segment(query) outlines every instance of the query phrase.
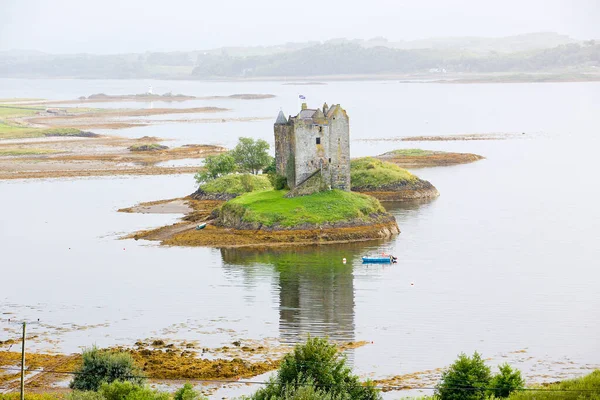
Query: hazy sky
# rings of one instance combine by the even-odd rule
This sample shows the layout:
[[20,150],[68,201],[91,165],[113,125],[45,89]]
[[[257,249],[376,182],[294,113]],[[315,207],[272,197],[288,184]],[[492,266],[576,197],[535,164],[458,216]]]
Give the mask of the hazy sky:
[[54,53],[112,53],[156,51],[194,50],[237,45],[271,45],[291,41],[323,40],[339,37],[367,39],[376,36],[384,36],[393,41],[445,36],[504,36],[537,31],[554,31],[581,39],[600,38],[600,0],[321,0],[286,1],[282,0],[86,0],[0,0],[0,50],[19,49],[31,49]]

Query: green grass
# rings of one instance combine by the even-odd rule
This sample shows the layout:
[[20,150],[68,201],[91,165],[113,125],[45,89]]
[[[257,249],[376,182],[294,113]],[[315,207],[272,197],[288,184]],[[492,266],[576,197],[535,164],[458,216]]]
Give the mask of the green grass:
[[397,156],[428,156],[434,154],[435,152],[429,150],[415,149],[400,149],[389,152]]
[[508,400],[596,400],[600,400],[600,369],[595,371],[581,378],[567,380],[546,386],[540,387],[541,391],[528,391],[516,392],[510,395]]
[[47,136],[75,136],[80,135],[82,131],[78,129],[74,128],[53,128],[49,129],[44,129],[41,131],[42,135]]
[[38,112],[44,110],[44,108],[23,106],[7,105],[0,105],[0,118],[10,118],[26,116],[33,115]]
[[43,129],[34,128],[17,126],[7,124],[0,121],[0,139],[15,139],[37,137],[43,137]]
[[311,195],[292,198],[285,198],[286,191],[276,191],[272,190],[245,194],[226,203],[222,208],[222,212],[231,212],[240,215],[243,222],[260,223],[266,226],[272,226],[276,224],[286,227],[298,226],[304,223],[313,224],[319,224],[357,219],[367,219],[368,214],[386,212],[375,198],[361,194],[336,190],[322,192]]
[[58,153],[60,151],[48,149],[28,148],[0,148],[0,156],[15,156],[34,155],[38,155]]
[[268,178],[262,175],[242,174],[229,174],[210,181],[200,186],[201,189],[207,193],[213,194],[217,193],[240,194],[247,193],[251,191],[259,191],[272,190],[273,188]]
[[392,163],[383,161],[370,157],[364,158],[356,159],[351,161],[351,183],[352,187],[377,187],[390,184],[404,182],[415,182],[418,178],[406,170]]
[[142,144],[138,144],[130,146],[129,149],[131,151],[157,151],[169,149],[167,148],[169,147],[155,143],[144,143]]

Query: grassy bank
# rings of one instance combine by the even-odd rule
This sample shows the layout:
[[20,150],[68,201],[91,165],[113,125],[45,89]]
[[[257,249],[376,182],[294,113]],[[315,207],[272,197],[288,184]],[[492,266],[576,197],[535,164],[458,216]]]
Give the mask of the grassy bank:
[[286,191],[267,191],[248,193],[230,201],[222,206],[221,214],[231,214],[237,217],[243,222],[261,224],[268,227],[279,225],[285,227],[291,227],[309,223],[315,225],[360,219],[367,220],[369,215],[375,213],[384,213],[385,211],[377,200],[369,196],[336,190],[317,193],[312,195],[292,198],[285,198]]
[[435,154],[436,152],[428,150],[418,149],[398,149],[385,154],[389,154],[397,156],[418,157],[429,156]]
[[352,187],[378,187],[398,183],[407,183],[416,182],[418,178],[406,170],[392,163],[383,161],[370,157],[356,159],[351,161],[351,183]]
[[534,390],[515,392],[509,396],[508,400],[600,400],[600,369],[595,371],[581,378],[571,379],[556,383],[539,387],[540,391]]
[[60,152],[57,150],[48,149],[30,148],[0,148],[0,156],[20,156],[37,155],[54,154]]
[[211,194],[225,193],[230,194],[241,194],[256,191],[272,190],[273,188],[267,176],[247,174],[229,174],[210,181],[200,186],[200,189],[205,192]]
[[44,128],[26,127],[8,123],[0,118],[0,139],[20,139],[25,138],[48,137],[68,137],[91,136],[94,134],[87,133],[75,128],[49,128],[51,129]]

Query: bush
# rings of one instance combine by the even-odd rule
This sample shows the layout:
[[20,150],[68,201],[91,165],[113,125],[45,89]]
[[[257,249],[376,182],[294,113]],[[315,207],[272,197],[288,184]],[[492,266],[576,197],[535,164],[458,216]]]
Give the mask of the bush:
[[137,385],[128,381],[113,381],[115,382],[102,384],[98,392],[102,395],[105,400],[169,400],[170,398],[169,393],[155,391],[148,387]]
[[472,357],[468,357],[465,353],[461,353],[458,358],[442,375],[441,381],[436,387],[436,396],[442,400],[485,400],[486,388],[490,387],[491,376],[490,367],[486,366],[479,353],[475,352]]
[[509,364],[506,363],[498,367],[500,372],[493,377],[490,383],[490,388],[492,388],[488,393],[497,398],[507,398],[513,391],[523,388],[525,383],[519,370],[513,370]]
[[275,190],[280,190],[289,189],[287,182],[287,178],[281,175],[274,173],[268,173],[268,178],[271,183],[271,184]]
[[255,186],[253,180],[253,176],[248,174],[244,174],[240,176],[240,182],[244,190],[244,193],[246,193],[254,191]]
[[66,396],[65,400],[105,400],[104,396],[101,394],[97,392],[93,391],[81,391],[75,390]]
[[135,364],[133,359],[129,353],[98,350],[95,346],[90,349],[84,350],[82,355],[83,361],[81,367],[77,370],[73,380],[70,384],[71,389],[89,391],[97,391],[103,383],[110,383],[117,380],[124,381],[128,381],[136,385],[141,385],[145,380],[140,369]]
[[376,388],[370,383],[364,385],[359,381],[357,376],[351,374],[351,369],[346,366],[346,358],[339,355],[337,347],[324,339],[309,337],[306,343],[297,345],[292,353],[285,356],[278,371],[276,378],[270,380],[266,387],[256,392],[251,398],[255,400],[288,399],[325,399],[332,398],[339,399],[368,400],[381,398]]
[[201,190],[207,193],[219,193],[240,194],[248,192],[249,187],[252,191],[271,190],[272,188],[271,183],[267,177],[261,175],[241,174],[230,174],[210,181],[199,186]]
[[186,383],[183,387],[175,392],[174,396],[174,400],[201,400],[205,398],[199,394],[197,391],[195,391],[192,385],[188,383]]

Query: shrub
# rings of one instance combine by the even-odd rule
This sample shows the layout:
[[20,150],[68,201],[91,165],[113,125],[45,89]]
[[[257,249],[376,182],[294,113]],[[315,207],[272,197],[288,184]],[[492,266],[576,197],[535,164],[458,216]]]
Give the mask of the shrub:
[[111,383],[105,383],[101,385],[98,392],[102,395],[105,400],[169,400],[170,398],[168,393],[155,391],[148,387],[137,385],[129,381],[114,381]]
[[254,191],[255,186],[253,180],[253,176],[252,176],[248,174],[244,174],[240,176],[240,182],[243,188],[245,193]]
[[266,387],[256,392],[251,398],[255,400],[287,399],[321,399],[326,398],[368,400],[381,398],[377,390],[370,382],[363,386],[356,376],[351,374],[351,369],[346,366],[346,358],[339,355],[337,347],[324,339],[309,337],[306,343],[297,345],[292,353],[285,356],[278,371],[276,378],[270,380]]
[[92,391],[83,391],[75,390],[66,396],[65,400],[105,400],[104,396],[98,392]]
[[439,399],[444,400],[485,400],[486,390],[490,385],[491,377],[490,368],[486,366],[479,353],[475,352],[472,357],[468,357],[465,353],[461,353],[458,358],[442,375],[441,381],[436,387],[436,394]]
[[248,188],[258,191],[272,189],[271,183],[267,177],[261,175],[241,174],[232,174],[230,175],[226,175],[210,181],[204,184],[200,185],[200,189],[207,193],[222,193],[237,194],[246,193]]
[[124,381],[128,381],[136,385],[142,384],[145,380],[140,369],[135,364],[133,359],[129,353],[98,350],[95,346],[90,349],[84,350],[82,355],[83,361],[81,367],[77,370],[73,380],[70,384],[71,388],[77,390],[90,390],[94,391],[98,390],[103,383],[110,383],[117,380]]
[[274,173],[269,173],[268,176],[269,180],[271,184],[275,190],[281,190],[288,189],[287,180],[287,178],[281,175]]
[[205,398],[199,394],[197,391],[195,391],[192,385],[188,383],[186,383],[183,387],[175,392],[174,396],[174,400],[201,400]]
[[507,398],[513,391],[524,388],[524,381],[519,370],[513,370],[509,364],[506,363],[499,366],[499,373],[494,376],[491,380],[490,385],[491,390],[488,392],[497,398]]

